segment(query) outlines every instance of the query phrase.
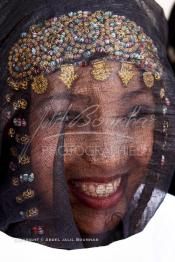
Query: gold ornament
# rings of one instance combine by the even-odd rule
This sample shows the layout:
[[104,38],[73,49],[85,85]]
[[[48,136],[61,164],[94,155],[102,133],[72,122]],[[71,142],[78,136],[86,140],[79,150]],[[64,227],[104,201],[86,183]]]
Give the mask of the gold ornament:
[[11,147],[10,150],[12,156],[15,157],[17,156],[17,149],[15,147]]
[[18,143],[24,144],[28,144],[30,140],[29,136],[27,135],[22,136],[18,134],[16,134],[15,138]]
[[21,165],[25,165],[29,163],[30,163],[30,157],[26,155],[19,155],[18,158],[18,160]]
[[143,73],[143,80],[145,84],[148,88],[152,88],[154,85],[154,77],[152,73],[150,72],[147,72]]
[[19,179],[16,177],[12,177],[12,185],[15,186],[19,186]]
[[35,93],[40,94],[44,94],[46,91],[48,87],[48,81],[46,77],[43,74],[39,74],[41,75],[36,76],[33,81],[31,85],[32,87],[32,89]]
[[27,101],[24,99],[20,99],[19,101],[18,99],[18,104],[19,108],[24,109],[28,108],[27,107]]
[[64,64],[66,65],[61,65],[61,73],[59,77],[60,81],[61,79],[65,85],[66,85],[68,89],[70,89],[73,83],[78,77],[79,76],[75,73],[74,66],[71,64]]
[[13,106],[14,110],[23,109],[23,110],[27,108],[27,101],[24,99],[19,99],[17,102],[13,102]]
[[104,60],[94,60],[96,61],[92,61],[92,67],[93,65],[92,73],[93,77],[98,81],[104,81],[109,78],[109,77],[111,73],[111,69],[110,71],[109,65],[108,67]]
[[9,104],[11,101],[11,97],[8,93],[5,97],[6,100]]
[[11,87],[12,87],[13,90],[17,91],[22,90],[26,90],[28,87],[28,82],[26,81],[22,81],[16,82],[12,79],[9,77],[7,80],[8,85]]
[[21,203],[24,201],[22,196],[21,195],[16,197],[16,202],[20,204]]
[[160,90],[160,97],[162,100],[165,96],[165,90],[166,89],[162,88]]
[[126,88],[128,84],[136,74],[134,71],[133,65],[132,64],[123,62],[120,70],[118,73],[119,77],[121,78],[122,82],[125,86]]
[[30,189],[26,189],[28,190],[24,191],[22,195],[24,199],[29,199],[34,197],[34,190]]
[[169,127],[169,122],[168,121],[164,121],[163,124],[163,133],[166,133]]
[[8,134],[12,139],[15,135],[15,130],[12,128],[10,128],[8,132]]
[[25,191],[20,195],[16,197],[16,201],[17,203],[21,203],[28,199],[30,199],[34,197],[34,190],[30,189],[28,189]]
[[30,217],[37,216],[39,212],[38,208],[34,207],[26,211],[26,217]]
[[156,80],[160,80],[161,78],[161,74],[157,72],[154,74]]

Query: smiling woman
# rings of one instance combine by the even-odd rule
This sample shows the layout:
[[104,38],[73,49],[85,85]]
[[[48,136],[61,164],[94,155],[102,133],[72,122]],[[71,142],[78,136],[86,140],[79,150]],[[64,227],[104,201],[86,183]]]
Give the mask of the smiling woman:
[[[125,5],[118,1],[112,1],[112,12],[108,6],[108,2],[96,1],[96,5],[88,1],[78,8],[79,3],[75,1],[69,5],[50,0],[48,5],[38,0],[34,10],[23,17],[23,8],[28,9],[28,1],[18,7],[18,21],[14,19],[15,31],[7,27],[1,42],[1,48],[3,56],[2,71],[3,100],[1,104],[7,103],[1,113],[2,147],[1,163],[2,169],[1,181],[0,208],[2,212],[0,219],[0,228],[9,235],[34,241],[51,247],[69,249],[106,245],[112,242],[132,235],[142,230],[156,211],[169,187],[173,170],[174,144],[174,91],[170,88],[174,81],[173,76],[166,59],[163,48],[165,40],[158,30],[160,25],[150,24],[149,13],[144,11],[143,6],[136,1],[130,2],[128,12],[123,11]],[[162,15],[159,9],[155,13],[155,17]],[[17,0],[13,6],[9,4],[9,8],[17,7]],[[165,38],[164,27],[162,23],[162,30]],[[139,14],[135,18],[134,13]]]
[[[54,157],[57,150],[57,142],[60,135],[63,118],[60,113],[61,111],[65,115],[64,140],[64,164],[66,180],[70,190],[70,200],[75,220],[79,228],[87,233],[97,233],[108,230],[117,225],[125,213],[129,202],[145,174],[145,170],[151,157],[153,141],[153,137],[154,121],[152,117],[151,110],[153,112],[155,105],[152,92],[146,88],[142,82],[139,71],[133,67],[134,73],[133,77],[129,83],[127,88],[124,87],[118,75],[120,68],[120,63],[110,61],[106,61],[105,65],[111,69],[108,79],[98,82],[92,74],[92,65],[76,68],[76,73],[79,77],[71,90],[65,95],[60,97],[59,93],[66,92],[67,88],[62,81],[58,72],[52,74],[47,77],[48,81],[48,88],[46,93],[38,99],[38,95],[33,93],[31,101],[31,110],[29,127],[31,136],[35,134],[31,142],[31,160],[34,172],[38,181],[37,188],[41,194],[45,191],[44,200],[52,206],[53,200],[53,182],[52,178]],[[106,225],[106,220],[115,215],[116,215],[114,220]],[[142,117],[143,127],[137,121],[133,122],[133,119],[139,120]],[[40,105],[38,110],[34,105],[36,100]],[[134,114],[133,107],[141,106]],[[35,131],[42,118],[42,123],[36,133]],[[51,99],[44,99],[51,96]],[[43,105],[41,108],[40,99]],[[127,97],[130,97],[130,101],[128,101]],[[114,120],[118,120],[117,125]]]

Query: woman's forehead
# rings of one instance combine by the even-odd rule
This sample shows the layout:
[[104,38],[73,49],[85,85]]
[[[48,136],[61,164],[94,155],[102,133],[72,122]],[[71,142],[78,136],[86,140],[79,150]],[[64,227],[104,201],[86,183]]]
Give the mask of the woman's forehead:
[[[93,95],[94,92],[107,93],[107,92],[112,94],[115,93],[125,93],[139,89],[143,88],[144,86],[139,69],[132,63],[132,69],[133,75],[129,82],[128,80],[127,88],[123,83],[121,77],[119,76],[122,64],[116,61],[108,60],[103,60],[108,71],[108,75],[106,75],[106,79],[101,80],[96,79],[95,70],[100,74],[101,68],[95,68],[93,62],[95,61],[91,61],[88,65],[84,66],[74,66],[75,72],[78,76],[72,87],[68,90],[66,86],[60,77],[61,73],[60,70],[53,73],[47,76],[49,84],[49,88],[47,93],[51,93],[67,91],[68,93],[75,94],[89,94]],[[101,71],[101,75],[105,78],[105,72]]]
[[114,61],[106,61],[106,65],[110,68],[110,72],[109,77],[105,80],[99,81],[94,78],[93,71],[93,63],[83,67],[79,66],[75,67],[75,71],[78,76],[72,87],[69,90],[64,83],[60,78],[60,71],[55,72],[47,76],[49,86],[45,94],[39,95],[32,92],[33,103],[35,103],[43,105],[47,103],[57,103],[58,100],[61,104],[61,100],[65,100],[71,101],[75,104],[94,104],[92,103],[104,104],[109,103],[109,105],[117,102],[118,106],[123,103],[123,105],[130,104],[131,100],[135,99],[136,101],[145,103],[145,102],[153,104],[153,97],[152,90],[149,89],[144,85],[141,73],[137,67],[133,65],[133,70],[134,74],[131,80],[129,81],[127,86],[124,85],[119,75],[122,65],[121,63]]

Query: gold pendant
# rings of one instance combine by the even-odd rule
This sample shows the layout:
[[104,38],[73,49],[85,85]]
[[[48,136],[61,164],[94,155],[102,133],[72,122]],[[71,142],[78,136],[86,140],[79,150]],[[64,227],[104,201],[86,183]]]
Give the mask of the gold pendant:
[[110,74],[111,74],[111,70],[110,69],[107,65],[104,60],[96,60],[92,62],[93,69],[92,70],[92,74],[95,80],[96,79],[98,81],[104,81],[109,78]]
[[17,91],[22,90],[26,90],[28,87],[28,82],[26,81],[21,81],[17,82],[16,80],[16,82],[12,79],[9,77],[7,80],[8,85],[14,90]]
[[125,86],[126,88],[128,84],[136,74],[134,71],[133,65],[129,63],[124,63],[123,61],[120,71],[118,73],[119,77],[120,77],[122,82]]
[[19,164],[24,165],[31,163],[30,162],[30,157],[26,155],[20,155],[19,154],[18,159]]
[[162,88],[160,90],[160,97],[161,99],[165,98],[165,90],[166,89]]
[[19,186],[19,179],[16,177],[12,177],[12,185],[15,186]]
[[38,215],[39,213],[39,212],[38,208],[34,207],[26,211],[26,217],[33,217]]
[[33,198],[35,194],[34,190],[30,189],[28,189],[22,193],[22,197],[25,199],[28,199]]
[[8,134],[12,139],[15,135],[15,130],[12,128],[11,127],[8,131]]
[[61,73],[59,77],[59,79],[61,79],[68,89],[70,89],[73,83],[78,77],[78,76],[75,72],[74,66],[71,64],[64,64],[66,65],[61,65]]
[[46,77],[42,74],[40,75],[35,77],[33,81],[31,87],[32,85],[32,90],[37,94],[44,94],[46,91],[48,87],[48,81]]
[[154,85],[154,77],[152,73],[150,72],[147,72],[143,73],[143,80],[145,84],[148,88],[152,88]]

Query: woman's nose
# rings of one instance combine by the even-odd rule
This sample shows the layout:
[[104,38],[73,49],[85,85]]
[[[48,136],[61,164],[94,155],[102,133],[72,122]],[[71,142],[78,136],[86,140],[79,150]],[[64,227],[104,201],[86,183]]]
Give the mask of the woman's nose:
[[83,157],[89,162],[101,165],[104,162],[112,163],[115,162],[115,163],[123,161],[121,162],[126,161],[128,153],[128,138],[125,132],[121,129],[116,127],[109,124],[100,124],[102,125],[94,126],[91,125],[91,128],[84,141],[84,153]]

